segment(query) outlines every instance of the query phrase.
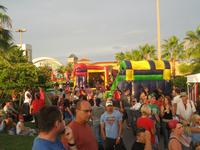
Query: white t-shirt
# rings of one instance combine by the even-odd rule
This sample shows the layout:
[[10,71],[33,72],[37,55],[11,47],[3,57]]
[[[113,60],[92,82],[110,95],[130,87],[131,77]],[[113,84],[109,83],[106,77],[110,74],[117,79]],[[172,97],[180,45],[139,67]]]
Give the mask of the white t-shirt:
[[24,126],[22,122],[18,121],[17,125],[16,126],[16,132],[18,136],[22,131],[23,126]]
[[31,95],[29,91],[26,91],[25,94],[25,98],[24,103],[28,103],[31,104],[32,99],[32,95],[30,98],[26,95]]
[[191,116],[195,111],[196,113],[196,109],[193,102],[194,101],[188,100],[186,107],[186,110],[184,105],[182,101],[182,99],[177,105],[177,109],[176,113],[177,115],[181,115],[185,120],[189,120]]

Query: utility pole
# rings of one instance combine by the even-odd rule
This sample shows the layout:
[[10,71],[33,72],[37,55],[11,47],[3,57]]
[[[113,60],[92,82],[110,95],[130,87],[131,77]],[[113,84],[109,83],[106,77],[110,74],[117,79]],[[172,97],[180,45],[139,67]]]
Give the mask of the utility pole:
[[22,49],[22,33],[28,31],[25,29],[19,29],[15,31],[18,32],[19,32],[20,40],[20,46]]
[[156,7],[157,21],[157,52],[158,60],[161,60],[161,51],[160,36],[160,0],[156,0]]

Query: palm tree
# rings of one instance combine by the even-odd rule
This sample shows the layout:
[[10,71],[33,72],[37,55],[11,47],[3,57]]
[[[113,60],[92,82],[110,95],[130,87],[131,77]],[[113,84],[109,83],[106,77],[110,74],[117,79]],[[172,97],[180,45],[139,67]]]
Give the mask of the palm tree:
[[142,55],[140,51],[136,49],[131,51],[132,59],[130,59],[134,61],[138,61],[142,60]]
[[193,61],[195,61],[200,62],[200,25],[198,28],[197,26],[196,32],[190,31],[187,32],[186,35],[185,39],[184,39],[187,46],[187,47],[186,51],[191,54],[186,56],[188,56],[192,57]]
[[156,51],[155,46],[147,44],[146,44],[142,46],[139,46],[139,50],[141,53],[142,58],[146,60],[154,59],[155,57],[155,53]]
[[12,28],[12,25],[10,17],[6,14],[7,12],[7,8],[1,5],[0,6],[0,49],[6,51],[10,46],[12,38],[12,35],[10,31],[8,30]]
[[182,58],[183,52],[183,43],[180,43],[178,38],[175,36],[170,37],[168,40],[164,40],[164,43],[162,45],[162,58],[170,60],[172,63],[172,75],[174,78],[176,74],[175,69],[175,61],[181,58]]
[[117,62],[120,62],[125,59],[125,54],[122,52],[118,52],[120,53],[115,53],[115,58]]

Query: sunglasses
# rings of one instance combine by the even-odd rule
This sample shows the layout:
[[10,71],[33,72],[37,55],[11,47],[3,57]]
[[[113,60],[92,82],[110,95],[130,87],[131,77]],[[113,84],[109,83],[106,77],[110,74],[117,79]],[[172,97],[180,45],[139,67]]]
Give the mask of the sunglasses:
[[80,109],[78,110],[82,111],[86,113],[89,113],[90,112],[91,114],[92,110],[93,109],[84,110],[80,110]]

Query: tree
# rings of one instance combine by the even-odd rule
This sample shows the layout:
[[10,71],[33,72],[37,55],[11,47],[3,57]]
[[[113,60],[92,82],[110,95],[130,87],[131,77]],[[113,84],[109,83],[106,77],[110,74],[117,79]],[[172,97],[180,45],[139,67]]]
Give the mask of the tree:
[[175,69],[175,62],[181,58],[183,57],[183,43],[180,43],[179,39],[175,36],[170,37],[168,40],[164,40],[164,42],[161,47],[162,47],[162,58],[169,60],[172,62],[172,75],[174,78],[176,74]]
[[120,62],[124,60],[125,58],[125,54],[122,52],[118,52],[120,53],[115,53],[115,57],[116,61]]
[[142,55],[140,51],[136,49],[135,49],[130,52],[131,56],[131,59],[129,60],[138,61],[142,60]]
[[115,59],[119,62],[126,59],[127,60],[138,61],[142,60],[146,60],[155,59],[155,53],[156,51],[154,46],[152,45],[146,44],[142,46],[139,46],[139,49],[133,49],[130,51],[128,51],[124,53],[123,52],[117,53],[115,55]]
[[0,6],[0,49],[5,51],[6,50],[10,47],[10,44],[12,44],[12,35],[9,29],[13,28],[12,27],[12,22],[10,18],[6,13],[7,13],[7,8],[1,5]]
[[186,52],[188,52],[186,53],[190,55],[185,55],[191,57],[193,62],[200,62],[200,26],[198,26],[196,30],[196,32],[190,31],[187,32],[186,35],[185,39],[184,39],[187,46]]
[[186,37],[184,39],[185,50],[184,57],[184,61],[188,64],[181,64],[179,68],[180,72],[186,74],[200,73],[200,26],[198,27],[197,27],[196,31],[189,31],[186,33]]
[[156,50],[154,45],[144,44],[146,45],[140,46],[139,45],[139,50],[141,53],[142,59],[146,60],[155,59],[155,54]]
[[61,74],[64,74],[67,70],[68,69],[67,66],[60,66],[56,71]]
[[37,69],[33,64],[28,62],[27,58],[21,53],[24,53],[17,48],[18,47],[12,47],[14,48],[6,52],[0,51],[0,57],[3,57],[3,59],[0,59],[0,88],[7,90],[11,90],[12,89],[17,88],[21,89],[25,87],[29,87],[34,85],[36,84],[38,80],[37,73]]
[[38,86],[43,87],[48,87],[50,85],[51,79],[52,71],[51,67],[47,66],[42,66],[38,68],[37,67],[38,81]]

